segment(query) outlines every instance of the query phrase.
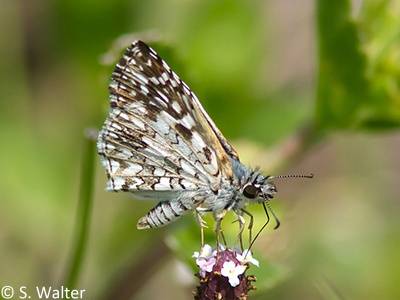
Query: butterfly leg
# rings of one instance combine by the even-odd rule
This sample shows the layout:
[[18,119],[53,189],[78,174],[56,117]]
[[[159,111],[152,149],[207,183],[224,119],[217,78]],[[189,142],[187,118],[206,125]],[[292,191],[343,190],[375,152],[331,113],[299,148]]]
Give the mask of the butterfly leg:
[[243,233],[244,229],[245,221],[244,217],[242,215],[238,215],[239,231],[239,235],[238,235],[240,246],[242,251],[244,250],[243,241]]
[[196,219],[200,226],[201,242],[201,247],[205,246],[204,245],[204,229],[209,227],[207,225],[207,224],[202,217],[202,212],[196,209],[195,208],[195,213]]
[[243,213],[241,209],[234,209],[234,211],[237,217],[238,218],[234,221],[232,222],[234,223],[238,222],[239,226],[239,231],[238,238],[241,250],[243,251],[244,250],[243,243],[243,232],[244,230],[245,220],[243,216]]
[[224,234],[222,233],[221,226],[222,221],[227,211],[225,210],[222,211],[222,212],[214,214],[214,217],[216,221],[216,225],[215,229],[217,246],[217,250],[218,252],[220,248],[220,244],[219,237],[221,236],[225,245],[226,245],[226,240]]
[[250,219],[248,227],[249,233],[249,248],[252,241],[252,231],[254,223],[254,218],[252,214],[244,209],[241,209],[242,213],[243,213],[249,216]]
[[227,242],[223,231],[221,228],[220,233],[220,234],[222,238],[225,248],[227,248]]

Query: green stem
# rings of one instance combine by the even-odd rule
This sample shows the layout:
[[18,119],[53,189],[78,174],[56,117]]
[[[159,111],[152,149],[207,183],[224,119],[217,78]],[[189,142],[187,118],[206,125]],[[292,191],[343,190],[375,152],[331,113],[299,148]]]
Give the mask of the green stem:
[[87,133],[85,137],[83,143],[80,186],[79,200],[76,217],[74,237],[73,238],[73,244],[70,258],[69,259],[68,270],[64,278],[64,284],[70,288],[74,288],[78,281],[84,259],[85,252],[87,244],[89,227],[90,223],[92,206],[92,202],[94,186],[95,158],[95,139],[93,139],[91,133]]

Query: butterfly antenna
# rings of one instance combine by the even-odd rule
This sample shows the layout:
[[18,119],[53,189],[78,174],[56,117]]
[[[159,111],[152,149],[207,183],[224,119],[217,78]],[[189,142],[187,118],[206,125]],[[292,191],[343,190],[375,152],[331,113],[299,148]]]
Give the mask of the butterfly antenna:
[[269,177],[273,179],[276,178],[280,179],[287,178],[307,178],[311,179],[315,176],[313,175],[315,174],[311,173],[307,175],[302,174],[298,174],[284,175],[271,176]]

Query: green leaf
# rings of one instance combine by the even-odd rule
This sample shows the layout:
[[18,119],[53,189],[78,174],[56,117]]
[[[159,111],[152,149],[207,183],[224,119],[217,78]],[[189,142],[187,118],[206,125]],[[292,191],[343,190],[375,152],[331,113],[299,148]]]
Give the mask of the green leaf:
[[350,1],[346,0],[330,1],[318,0],[317,10],[318,64],[318,75],[316,116],[317,124],[324,128],[362,128],[377,129],[398,127],[400,123],[400,59],[399,55],[400,45],[400,19],[392,1],[365,1],[359,20],[354,22],[351,15]]
[[399,126],[400,122],[400,3],[397,1],[381,0],[366,1],[361,12],[360,19],[360,31],[363,37],[363,45],[367,58],[367,76],[371,79],[372,105],[372,109],[366,121],[368,127],[392,127]]
[[368,82],[365,75],[366,65],[365,57],[361,52],[355,24],[350,21],[350,10],[349,1],[345,0],[332,1],[320,0],[317,3],[317,22],[319,61],[317,96],[317,123],[323,127],[349,127],[355,125],[358,118],[357,113],[361,113],[361,111],[368,101]]

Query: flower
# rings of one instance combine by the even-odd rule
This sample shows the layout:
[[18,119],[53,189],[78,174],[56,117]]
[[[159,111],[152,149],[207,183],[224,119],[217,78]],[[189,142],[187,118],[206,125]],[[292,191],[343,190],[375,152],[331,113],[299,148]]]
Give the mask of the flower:
[[201,248],[200,252],[195,251],[192,257],[196,258],[204,258],[206,259],[214,256],[214,254],[213,250],[211,246],[207,244],[206,244]]
[[235,262],[231,261],[225,261],[221,270],[221,275],[228,277],[229,282],[232,287],[236,287],[240,282],[238,276],[244,273],[247,267],[244,265],[236,265]]
[[254,258],[253,257],[251,251],[247,249],[245,249],[242,253],[242,254],[237,253],[236,256],[236,257],[241,263],[245,264],[250,263],[259,267],[259,261]]
[[200,281],[195,292],[195,300],[212,300],[219,299],[232,300],[247,299],[249,290],[254,289],[253,283],[256,277],[250,275],[246,275],[246,271],[249,266],[248,262],[258,265],[258,261],[253,258],[248,250],[243,253],[237,250],[223,247],[220,245],[219,249],[217,250],[208,245],[204,245],[199,252],[194,252],[193,256],[200,271],[196,275]]
[[196,258],[196,263],[197,265],[200,269],[200,274],[203,278],[206,274],[206,272],[212,272],[214,266],[216,262],[216,260],[214,252],[211,246],[207,244],[206,244],[201,248],[200,252],[195,251],[192,257]]
[[216,259],[212,257],[208,259],[204,259],[200,258],[201,259],[196,260],[196,263],[199,267],[201,272],[201,274],[204,278],[205,274],[205,272],[212,272],[214,266],[216,262]]

